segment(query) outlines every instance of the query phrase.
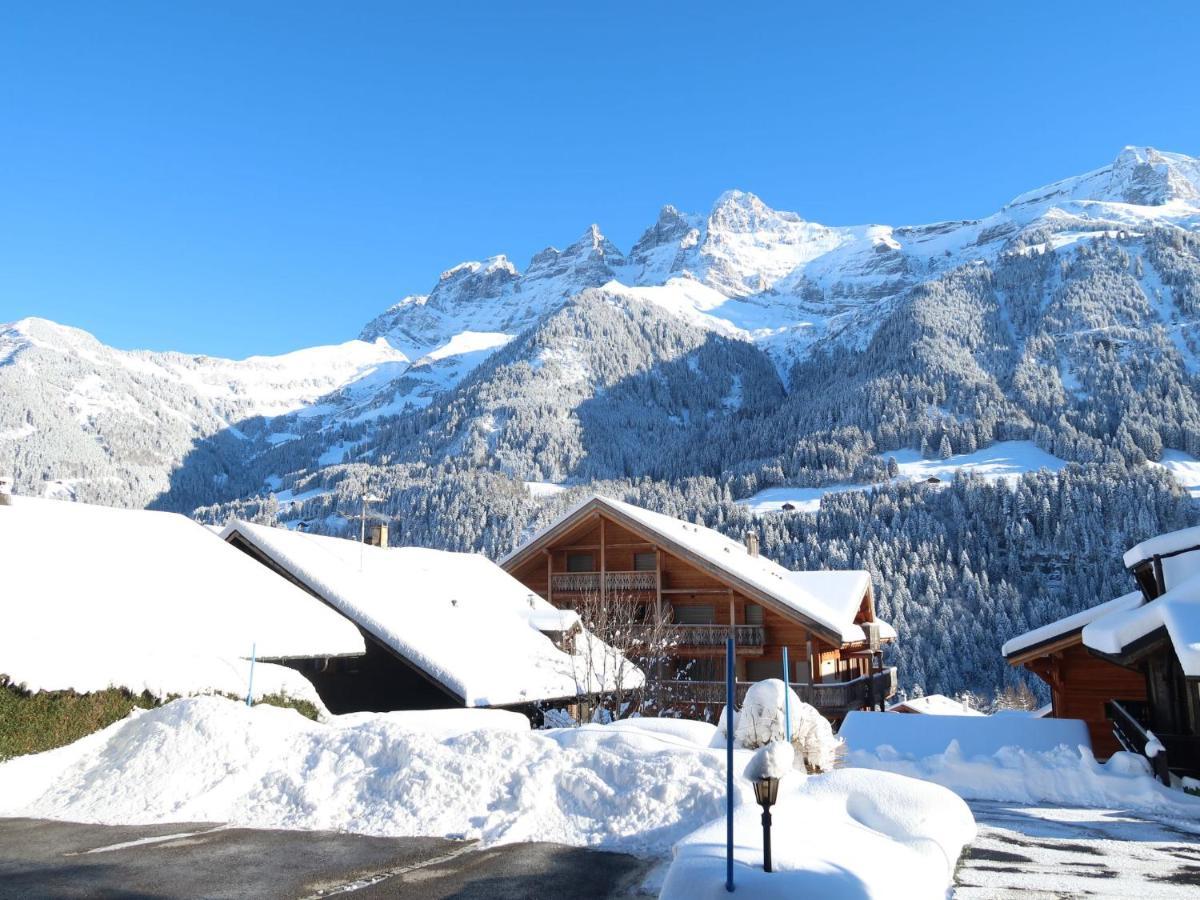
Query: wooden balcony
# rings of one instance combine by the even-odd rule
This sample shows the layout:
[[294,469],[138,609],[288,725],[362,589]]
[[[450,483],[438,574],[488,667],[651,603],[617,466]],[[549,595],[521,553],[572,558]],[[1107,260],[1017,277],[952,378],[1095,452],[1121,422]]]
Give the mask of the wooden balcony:
[[[657,571],[611,571],[604,573],[604,584],[607,593],[655,591],[657,587]],[[551,588],[553,595],[589,593],[600,593],[601,572],[571,572],[569,573],[554,573],[551,577]]]
[[[878,704],[895,694],[897,687],[896,668],[890,667],[871,675],[858,677],[848,681],[808,684],[791,682],[790,686],[802,700],[827,715],[843,715],[848,711]],[[713,681],[677,681],[665,683],[664,689],[672,702],[701,706],[720,707],[725,703],[725,683]],[[736,701],[740,706],[752,682],[738,681],[735,686]]]

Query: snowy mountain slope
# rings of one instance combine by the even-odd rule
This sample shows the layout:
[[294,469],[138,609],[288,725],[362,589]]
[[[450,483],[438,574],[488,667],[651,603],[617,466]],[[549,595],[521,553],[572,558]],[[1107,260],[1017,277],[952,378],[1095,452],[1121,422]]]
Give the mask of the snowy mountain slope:
[[372,343],[353,341],[340,345],[312,348],[274,357],[254,357],[237,361],[167,352],[123,351],[106,346],[87,333],[40,319],[26,319],[0,327],[0,467],[15,474],[18,490],[38,492],[40,478],[70,479],[76,488],[87,485],[79,496],[144,504],[167,487],[167,476],[199,439],[223,432],[233,443],[253,443],[253,437],[242,429],[256,419],[292,413],[316,420],[352,403],[380,383],[387,383],[409,367],[407,357],[383,341]]

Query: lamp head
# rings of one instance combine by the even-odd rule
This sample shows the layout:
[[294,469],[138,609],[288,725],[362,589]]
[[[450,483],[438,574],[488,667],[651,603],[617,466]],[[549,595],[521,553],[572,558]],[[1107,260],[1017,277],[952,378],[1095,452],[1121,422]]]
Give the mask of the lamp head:
[[753,782],[756,799],[758,803],[766,809],[775,804],[777,799],[779,783],[780,779],[776,778],[765,777],[758,779]]

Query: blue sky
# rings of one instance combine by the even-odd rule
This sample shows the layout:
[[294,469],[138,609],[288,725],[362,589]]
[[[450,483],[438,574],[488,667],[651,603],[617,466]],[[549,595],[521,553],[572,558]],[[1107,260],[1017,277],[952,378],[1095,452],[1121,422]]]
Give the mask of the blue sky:
[[1127,143],[1200,155],[1200,5],[1194,3],[888,4],[705,3],[405,5],[400,3],[178,2],[0,4],[0,322],[35,314],[85,328],[112,345],[243,356],[351,339],[365,321],[406,293],[427,291],[450,264],[504,252],[522,268],[537,249],[570,243],[593,221],[626,250],[665,203],[704,212],[727,187],[752,190],[770,204],[829,224],[922,222],[987,214],[1024,189],[1106,164]]

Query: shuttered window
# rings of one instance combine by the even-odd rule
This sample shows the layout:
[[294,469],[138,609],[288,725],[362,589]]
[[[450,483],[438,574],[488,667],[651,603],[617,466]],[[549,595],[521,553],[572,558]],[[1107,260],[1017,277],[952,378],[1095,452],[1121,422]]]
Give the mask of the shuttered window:
[[594,555],[591,553],[568,553],[566,560],[568,572],[591,572],[595,571],[595,566]]
[[715,607],[711,606],[675,606],[676,624],[693,625],[714,624],[715,620]]

